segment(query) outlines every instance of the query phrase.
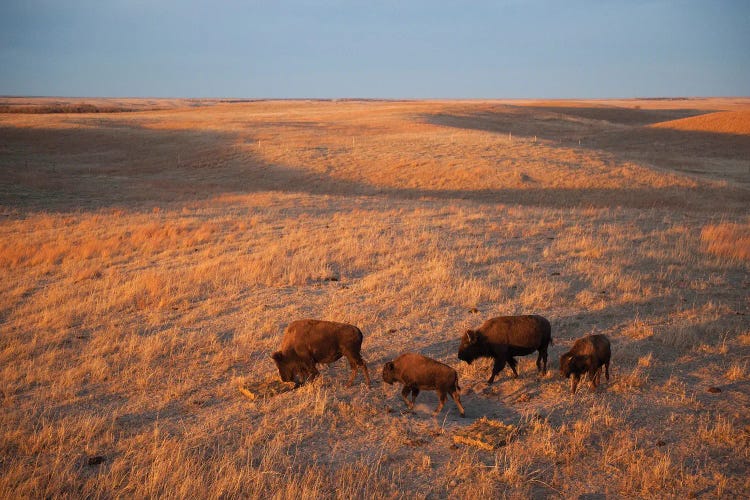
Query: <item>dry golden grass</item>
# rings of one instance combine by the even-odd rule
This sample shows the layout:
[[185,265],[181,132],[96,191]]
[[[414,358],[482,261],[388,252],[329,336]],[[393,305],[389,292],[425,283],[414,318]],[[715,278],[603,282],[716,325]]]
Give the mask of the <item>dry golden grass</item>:
[[742,260],[750,260],[750,222],[742,223],[728,223],[712,224],[705,227],[701,230],[701,239],[707,251],[720,256],[735,258]]
[[[748,259],[740,253],[747,228],[748,172],[734,167],[747,159],[741,149],[731,157],[704,135],[705,155],[693,159],[691,177],[670,170],[677,148],[652,153],[654,133],[645,123],[702,111],[747,109],[748,101],[725,100],[552,102],[417,102],[298,101],[215,103],[86,100],[94,105],[153,110],[111,114],[0,114],[0,361],[0,497],[116,496],[217,497],[354,497],[575,496],[587,494],[627,497],[745,496],[749,490],[747,358],[750,354]],[[316,317],[354,323],[366,333],[362,351],[374,377],[384,362],[407,350],[422,352],[457,368],[468,418],[461,420],[452,404],[434,419],[435,393],[420,394],[414,414],[405,414],[397,389],[382,385],[345,387],[349,369],[343,361],[324,369],[316,382],[270,398],[248,399],[237,387],[276,375],[271,357],[289,320]],[[554,340],[547,375],[537,377],[532,357],[520,359],[520,378],[502,377],[488,388],[489,361],[460,365],[456,357],[459,333],[496,314],[540,313],[552,320]],[[608,334],[613,344],[612,378],[592,393],[585,383],[574,397],[558,372],[558,358],[578,337],[591,332]],[[484,416],[520,429],[507,445],[492,451],[454,445],[453,435]],[[27,105],[75,105],[71,103],[23,102]]]
[[718,133],[750,136],[750,110],[744,110],[740,111],[726,111],[707,114],[695,117],[686,118],[659,123],[652,125],[653,127],[674,129],[679,130],[694,131]]

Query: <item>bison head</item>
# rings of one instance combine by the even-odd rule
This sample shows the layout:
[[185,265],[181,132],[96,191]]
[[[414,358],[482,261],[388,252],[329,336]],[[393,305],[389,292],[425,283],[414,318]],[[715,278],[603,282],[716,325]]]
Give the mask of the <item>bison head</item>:
[[571,374],[580,375],[588,370],[588,356],[575,355],[570,353],[566,353],[561,356],[560,361],[560,370],[562,377],[569,378]]
[[472,330],[466,330],[462,338],[458,351],[458,358],[470,364],[474,360],[481,356],[482,356],[484,350],[482,334],[478,331]]
[[565,378],[569,378],[571,371],[571,362],[573,355],[568,353],[561,355],[560,362],[560,370],[561,376]]
[[284,382],[293,382],[298,385],[305,381],[307,371],[303,363],[293,355],[289,354],[285,354],[280,351],[276,351],[271,357],[279,370],[279,375]]
[[393,384],[396,380],[395,371],[395,366],[393,362],[387,362],[383,367],[382,375],[383,381],[389,384]]

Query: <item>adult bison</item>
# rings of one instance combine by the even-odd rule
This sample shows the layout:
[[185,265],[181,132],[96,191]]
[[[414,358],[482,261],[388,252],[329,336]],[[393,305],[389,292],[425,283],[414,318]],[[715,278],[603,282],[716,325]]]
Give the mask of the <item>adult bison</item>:
[[358,369],[361,368],[367,385],[371,385],[367,366],[360,353],[363,336],[360,329],[352,325],[328,321],[308,319],[294,321],[289,324],[284,333],[280,349],[271,355],[278,369],[281,379],[286,382],[294,382],[298,386],[308,380],[313,379],[319,375],[316,364],[329,364],[338,360],[342,357],[346,357],[349,362],[352,372],[349,385],[353,383]]
[[550,322],[545,318],[537,315],[522,315],[520,316],[502,316],[489,319],[477,330],[467,330],[462,337],[458,352],[458,358],[469,363],[480,357],[490,357],[494,359],[494,363],[491,376],[487,383],[492,384],[495,378],[504,368],[506,363],[511,367],[515,377],[519,376],[516,369],[517,363],[513,356],[520,356],[527,355],[535,351],[540,351],[536,364],[539,372],[546,372],[547,354],[548,346],[552,343]]

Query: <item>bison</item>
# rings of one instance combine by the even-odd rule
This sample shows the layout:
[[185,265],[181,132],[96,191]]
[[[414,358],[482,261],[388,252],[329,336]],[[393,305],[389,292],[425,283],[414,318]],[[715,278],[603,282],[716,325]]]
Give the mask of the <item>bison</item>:
[[280,349],[271,355],[278,369],[281,379],[286,382],[293,382],[297,386],[318,376],[319,372],[316,367],[317,363],[329,364],[336,361],[345,356],[349,362],[352,371],[349,385],[353,384],[357,371],[361,367],[367,386],[371,385],[367,366],[360,353],[363,336],[361,330],[355,326],[343,323],[310,319],[296,320],[289,324],[284,333]]
[[577,340],[569,351],[561,356],[560,361],[561,375],[566,378],[573,376],[571,380],[571,390],[574,395],[582,374],[588,374],[592,391],[596,388],[600,378],[602,364],[605,368],[605,376],[609,382],[609,367],[611,356],[610,342],[606,336],[598,334],[586,336]]
[[519,316],[502,316],[489,319],[477,330],[467,330],[462,337],[458,352],[458,358],[469,363],[480,357],[490,357],[494,359],[494,363],[488,384],[492,384],[495,378],[504,368],[506,363],[510,366],[515,377],[519,375],[516,369],[517,363],[513,356],[520,356],[527,355],[535,351],[540,351],[536,363],[539,372],[546,372],[548,346],[552,343],[550,322],[545,318],[537,315],[523,315]]
[[[382,376],[385,383],[392,384],[397,381],[403,384],[401,395],[409,409],[413,409],[415,399],[421,390],[436,390],[439,398],[439,404],[434,413],[436,415],[441,411],[449,393],[459,410],[461,417],[465,417],[465,411],[460,401],[457,371],[445,364],[416,353],[404,353],[391,362],[387,362],[383,368]],[[411,391],[411,402],[406,398]]]

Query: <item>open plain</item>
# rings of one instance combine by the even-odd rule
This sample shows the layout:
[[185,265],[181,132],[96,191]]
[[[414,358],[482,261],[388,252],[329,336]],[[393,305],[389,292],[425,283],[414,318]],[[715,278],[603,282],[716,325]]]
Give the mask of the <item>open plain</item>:
[[[606,101],[371,101],[85,100],[0,98],[0,493],[0,497],[258,497],[262,498],[533,497],[739,497],[750,493],[750,99],[653,99]],[[305,316],[352,323],[364,331],[363,354],[375,382],[368,390],[360,377],[347,388],[349,369],[344,360],[322,369],[322,377],[292,392],[250,400],[238,388],[277,374],[271,357],[288,322]],[[489,387],[490,360],[466,364],[456,359],[460,335],[491,316],[540,313],[552,322],[549,372],[538,377],[532,356],[521,358],[517,380],[506,371]],[[397,387],[380,384],[382,365],[405,351],[417,351],[456,368],[467,418],[461,419],[452,401],[434,418],[435,392],[420,393],[414,413],[406,413]],[[602,332],[612,340],[612,378],[593,391],[584,382],[574,396],[558,372],[559,358],[580,335]],[[452,436],[483,416],[515,427],[512,440],[493,451],[454,442]]]

